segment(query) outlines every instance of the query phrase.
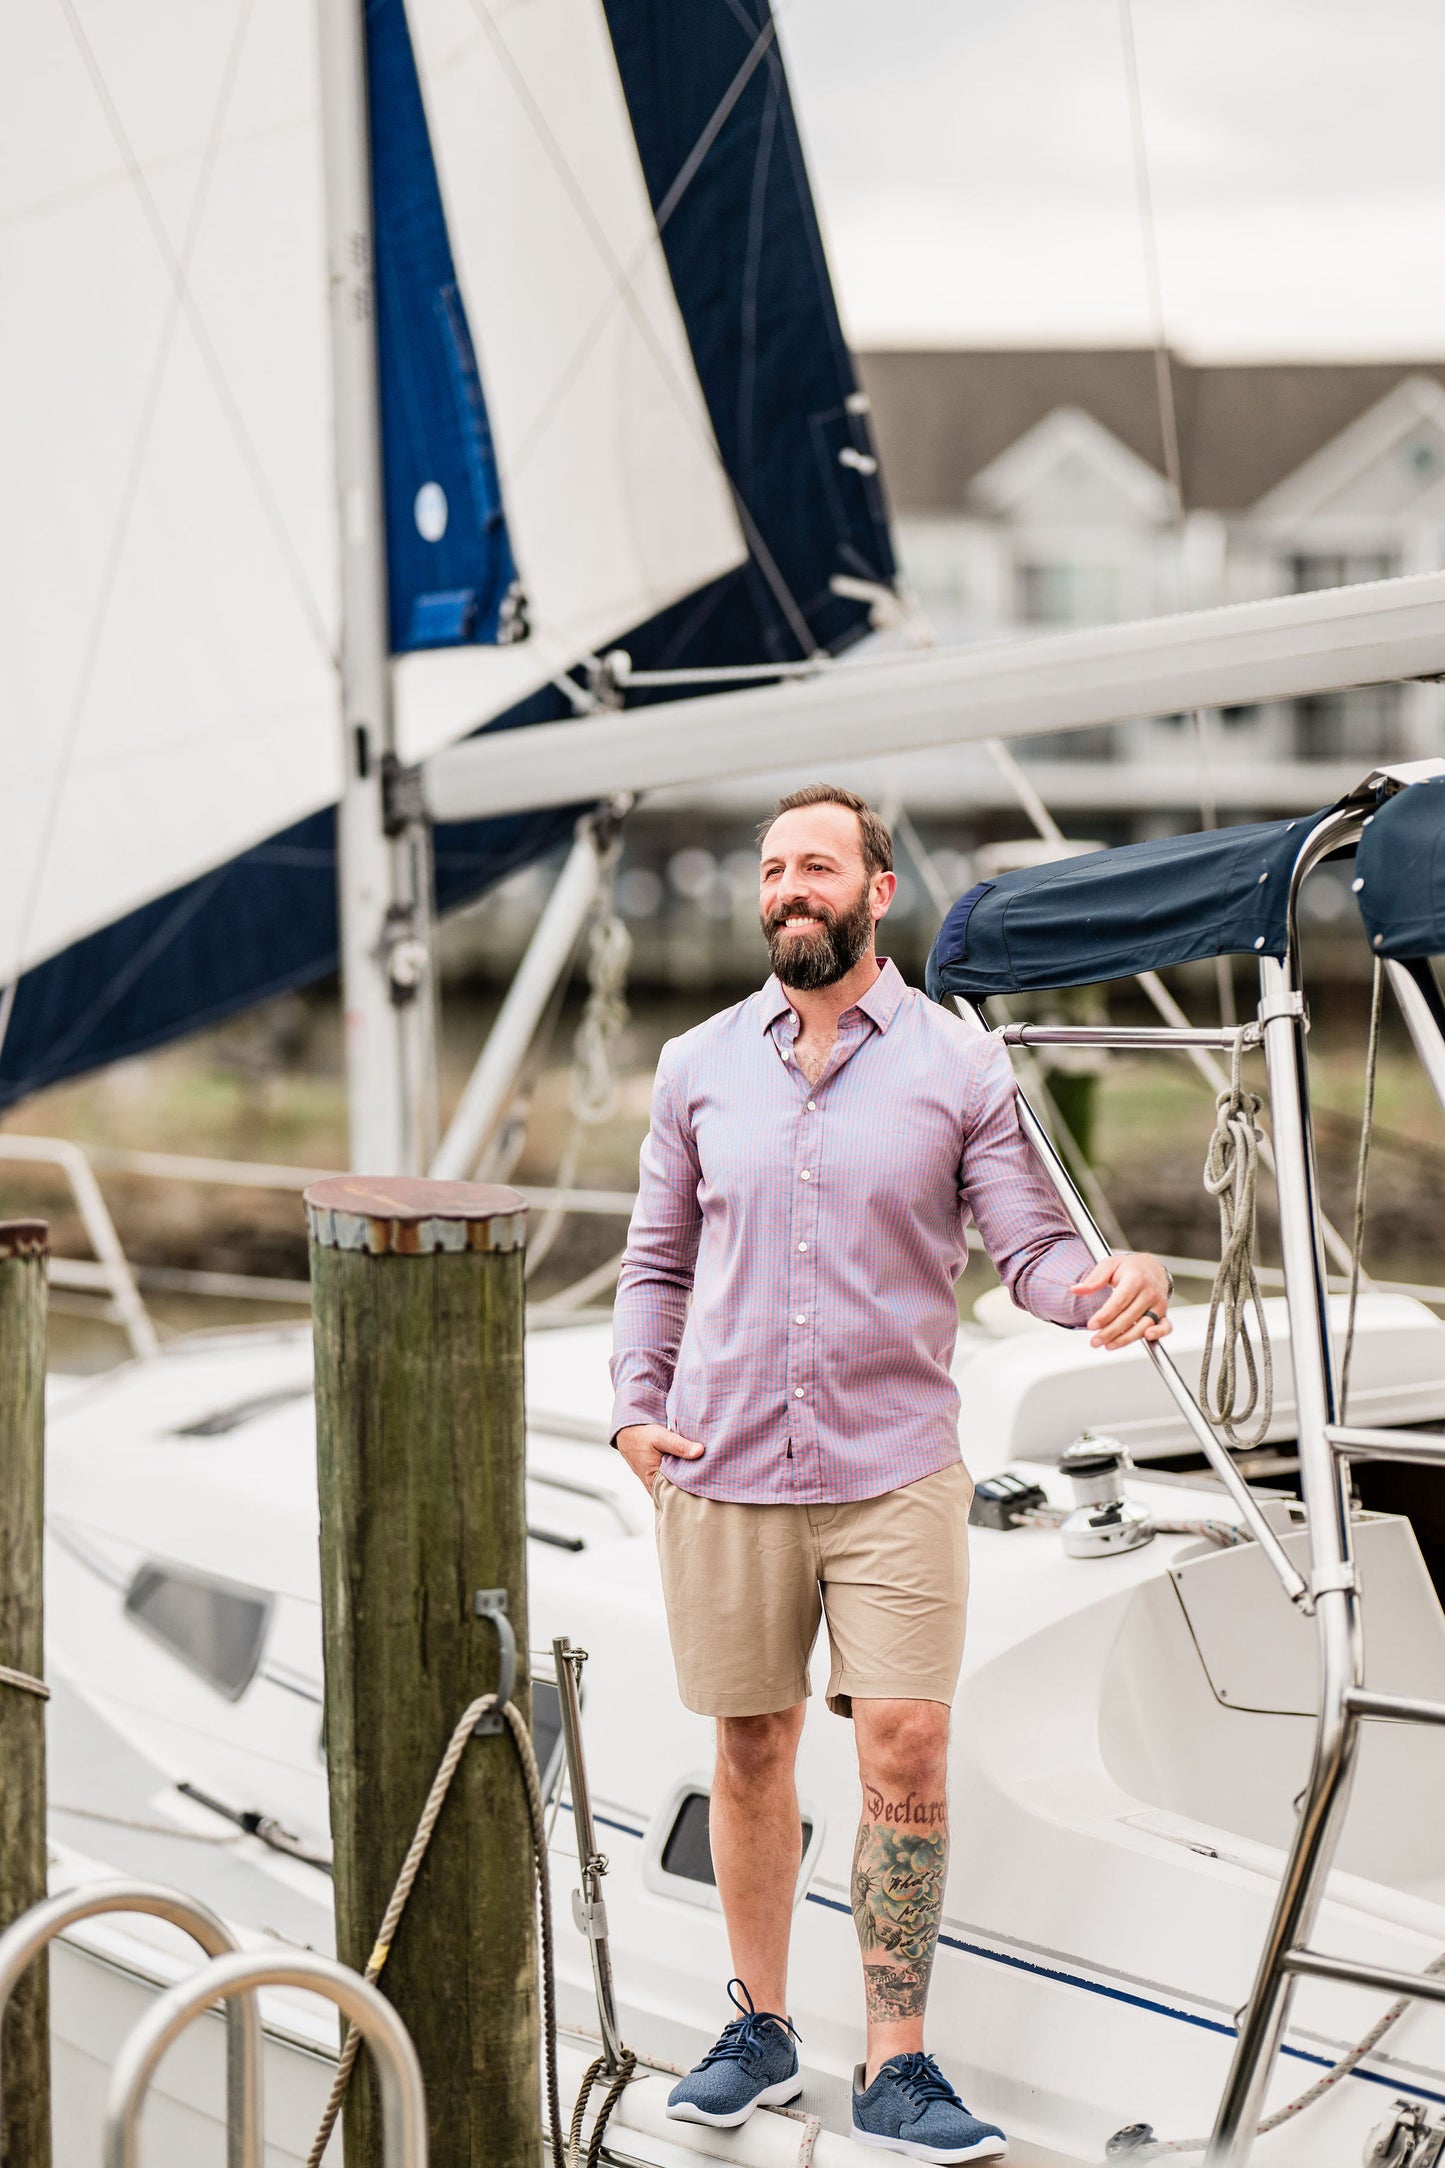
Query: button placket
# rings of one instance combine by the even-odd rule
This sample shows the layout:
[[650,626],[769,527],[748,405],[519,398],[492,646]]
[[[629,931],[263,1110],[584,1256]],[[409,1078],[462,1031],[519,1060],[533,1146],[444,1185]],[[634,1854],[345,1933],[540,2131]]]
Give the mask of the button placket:
[[812,1450],[816,1443],[813,1394],[816,1386],[813,1357],[817,1339],[811,1325],[816,1313],[817,1242],[819,1219],[818,1188],[822,1133],[819,1094],[827,1073],[811,1085],[795,1066],[799,1092],[796,1126],[797,1156],[794,1169],[791,1256],[786,1394],[790,1415],[793,1479],[806,1485],[816,1480]]

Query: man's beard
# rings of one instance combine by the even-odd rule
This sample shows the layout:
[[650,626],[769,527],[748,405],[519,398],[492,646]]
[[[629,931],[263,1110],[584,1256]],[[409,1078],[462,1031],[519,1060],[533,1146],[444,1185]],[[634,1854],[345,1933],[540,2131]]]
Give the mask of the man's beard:
[[[778,908],[760,919],[775,975],[784,986],[799,991],[813,991],[838,983],[868,951],[874,931],[868,886],[865,882],[854,905],[840,916],[821,905],[810,905],[804,913],[797,904]],[[783,931],[788,917],[806,915],[820,920],[818,931],[807,935]]]

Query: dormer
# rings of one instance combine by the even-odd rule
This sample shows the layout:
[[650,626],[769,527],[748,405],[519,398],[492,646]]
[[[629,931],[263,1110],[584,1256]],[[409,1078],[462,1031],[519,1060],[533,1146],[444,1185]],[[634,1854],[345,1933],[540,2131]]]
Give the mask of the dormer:
[[1258,518],[1283,525],[1322,520],[1344,524],[1445,519],[1445,389],[1423,375],[1406,378],[1263,497],[1253,507]]
[[969,494],[973,507],[1016,528],[1152,528],[1168,524],[1173,509],[1166,479],[1083,409],[1059,406],[1034,425],[974,477]]

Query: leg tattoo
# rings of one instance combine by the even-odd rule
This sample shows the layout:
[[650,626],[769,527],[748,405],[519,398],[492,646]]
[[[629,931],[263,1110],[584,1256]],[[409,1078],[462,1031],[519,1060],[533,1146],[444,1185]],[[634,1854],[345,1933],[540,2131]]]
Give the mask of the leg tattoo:
[[946,1801],[908,1796],[889,1801],[872,1785],[864,1784],[864,1816],[860,1822],[852,1870],[852,1909],[863,1959],[867,2017],[873,2023],[922,2017],[940,1924],[948,1846]]

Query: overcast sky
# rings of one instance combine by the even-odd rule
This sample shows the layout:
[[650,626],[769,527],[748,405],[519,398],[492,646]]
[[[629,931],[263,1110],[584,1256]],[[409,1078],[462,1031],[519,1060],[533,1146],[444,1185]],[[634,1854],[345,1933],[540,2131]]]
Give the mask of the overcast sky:
[[[855,344],[1122,342],[1149,334],[1116,0],[775,0],[845,318]],[[1445,9],[1440,0],[1132,0],[1167,321],[1173,342],[1197,356],[1439,356],[1445,353]]]

